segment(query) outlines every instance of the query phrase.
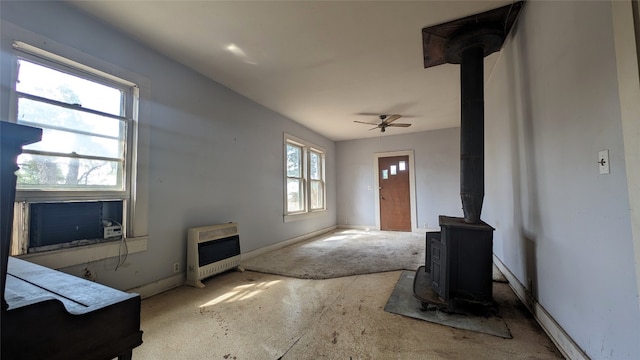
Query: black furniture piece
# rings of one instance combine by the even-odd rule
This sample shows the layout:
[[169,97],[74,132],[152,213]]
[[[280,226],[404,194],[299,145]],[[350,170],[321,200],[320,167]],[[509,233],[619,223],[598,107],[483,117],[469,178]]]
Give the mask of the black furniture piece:
[[0,236],[2,271],[1,350],[0,357],[4,360],[41,359],[61,360],[66,359],[101,360],[114,359],[127,360],[132,358],[132,349],[142,344],[142,332],[140,328],[140,296],[123,292],[83,279],[8,256],[10,247],[16,184],[16,159],[23,145],[39,141],[42,130],[0,121],[1,165],[1,231]]

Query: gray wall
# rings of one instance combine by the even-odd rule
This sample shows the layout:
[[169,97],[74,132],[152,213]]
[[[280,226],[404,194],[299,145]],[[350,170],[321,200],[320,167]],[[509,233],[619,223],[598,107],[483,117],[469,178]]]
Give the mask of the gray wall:
[[[640,321],[626,179],[612,27],[611,3],[607,2],[528,2],[520,17],[512,39],[508,40],[486,88],[486,191],[484,219],[495,227],[494,252],[578,345],[593,359],[640,359]],[[597,162],[598,150],[610,150],[611,175],[599,175]]]
[[374,153],[407,150],[414,150],[416,197],[417,227],[423,228],[426,222],[430,228],[438,228],[438,215],[462,216],[459,192],[459,127],[404,135],[392,135],[386,134],[377,138],[373,138],[336,142],[337,158],[336,162],[337,184],[337,218],[339,226],[362,226],[375,228],[376,223],[375,202],[376,193],[373,189],[375,180]]
[[[18,31],[18,37],[33,32],[148,79],[141,91],[142,122],[148,127],[144,141],[148,147],[148,158],[142,160],[149,178],[141,184],[141,191],[148,194],[148,251],[129,255],[126,264],[116,272],[110,260],[90,264],[98,281],[120,289],[128,289],[153,282],[173,275],[172,264],[180,261],[183,272],[186,259],[186,231],[189,227],[210,225],[232,221],[239,222],[242,252],[246,252],[335,225],[336,217],[335,144],[302,126],[249,100],[187,68],[144,47],[61,3],[1,1],[2,28],[8,29],[10,22],[23,29]],[[283,223],[283,131],[326,148],[327,203],[328,209],[325,215],[306,220]],[[7,54],[12,44],[3,35],[2,51],[2,119],[8,119],[8,82],[11,60]],[[69,273],[81,274],[84,266],[63,269]]]

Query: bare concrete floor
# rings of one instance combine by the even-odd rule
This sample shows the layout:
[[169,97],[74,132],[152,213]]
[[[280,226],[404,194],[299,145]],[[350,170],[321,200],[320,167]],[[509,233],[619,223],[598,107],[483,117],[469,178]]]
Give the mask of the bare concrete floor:
[[250,272],[239,273],[233,271],[205,280],[206,288],[198,289],[184,286],[142,301],[142,324],[144,344],[134,350],[134,360],[181,359],[343,359],[347,360],[366,359],[562,359],[561,355],[550,340],[517,299],[507,284],[494,283],[494,298],[502,303],[507,303],[502,314],[514,338],[507,339],[444,326],[385,312],[384,307],[402,271],[319,280],[307,280]]

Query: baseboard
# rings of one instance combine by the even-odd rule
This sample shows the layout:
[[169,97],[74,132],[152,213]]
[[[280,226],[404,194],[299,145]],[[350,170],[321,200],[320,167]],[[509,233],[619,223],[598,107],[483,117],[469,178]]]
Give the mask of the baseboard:
[[350,229],[361,230],[366,231],[377,230],[375,226],[359,225],[353,225],[341,224],[336,226],[338,227],[336,228],[343,229]]
[[275,244],[267,246],[244,253],[241,254],[241,262],[265,253],[279,249],[296,243],[302,241],[324,234],[331,231],[335,230],[337,228],[336,225],[325,228],[293,238],[279,242]]
[[132,293],[137,293],[144,299],[158,294],[181,286],[185,284],[186,278],[185,273],[181,273],[141,286],[126,291]]
[[551,339],[566,359],[575,360],[588,360],[590,359],[584,352],[542,306],[531,296],[527,290],[519,281],[515,276],[501,261],[495,254],[493,257],[495,264],[508,280],[510,286],[518,297],[529,310],[539,324]]
[[[343,229],[352,229],[366,231],[379,231],[375,226],[361,225],[357,225],[339,224],[336,228]],[[440,231],[440,228],[417,228],[417,227],[412,229],[413,234],[414,233],[423,234],[427,232],[438,231]]]
[[[186,277],[184,273],[180,273],[151,283],[127,290],[127,292],[133,293],[137,293],[144,299],[172,289],[184,285],[186,281]],[[337,226],[332,226],[309,233],[287,240],[268,246],[245,253],[241,254],[241,261],[257,256],[261,254],[281,248],[298,242],[303,241],[322,234],[335,230]]]

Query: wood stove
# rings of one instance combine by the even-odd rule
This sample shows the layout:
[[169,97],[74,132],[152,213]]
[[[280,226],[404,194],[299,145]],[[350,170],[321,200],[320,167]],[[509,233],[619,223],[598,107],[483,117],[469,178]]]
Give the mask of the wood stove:
[[440,240],[431,238],[431,262],[429,266],[431,277],[431,288],[444,300],[456,299],[477,302],[492,303],[492,242],[493,228],[485,223],[470,224],[460,218],[440,216],[441,235]]
[[500,50],[505,38],[516,19],[524,2],[518,2],[479,14],[422,29],[425,68],[447,63],[460,64],[461,102],[461,124],[460,193],[464,218],[440,216],[441,232],[427,232],[427,253],[425,266],[418,269],[414,286],[414,295],[427,307],[432,304],[442,309],[443,303],[448,311],[456,311],[464,307],[462,303],[468,303],[488,305],[492,303],[492,250],[493,228],[481,220],[481,214],[484,195],[484,87],[483,60],[485,56]]

